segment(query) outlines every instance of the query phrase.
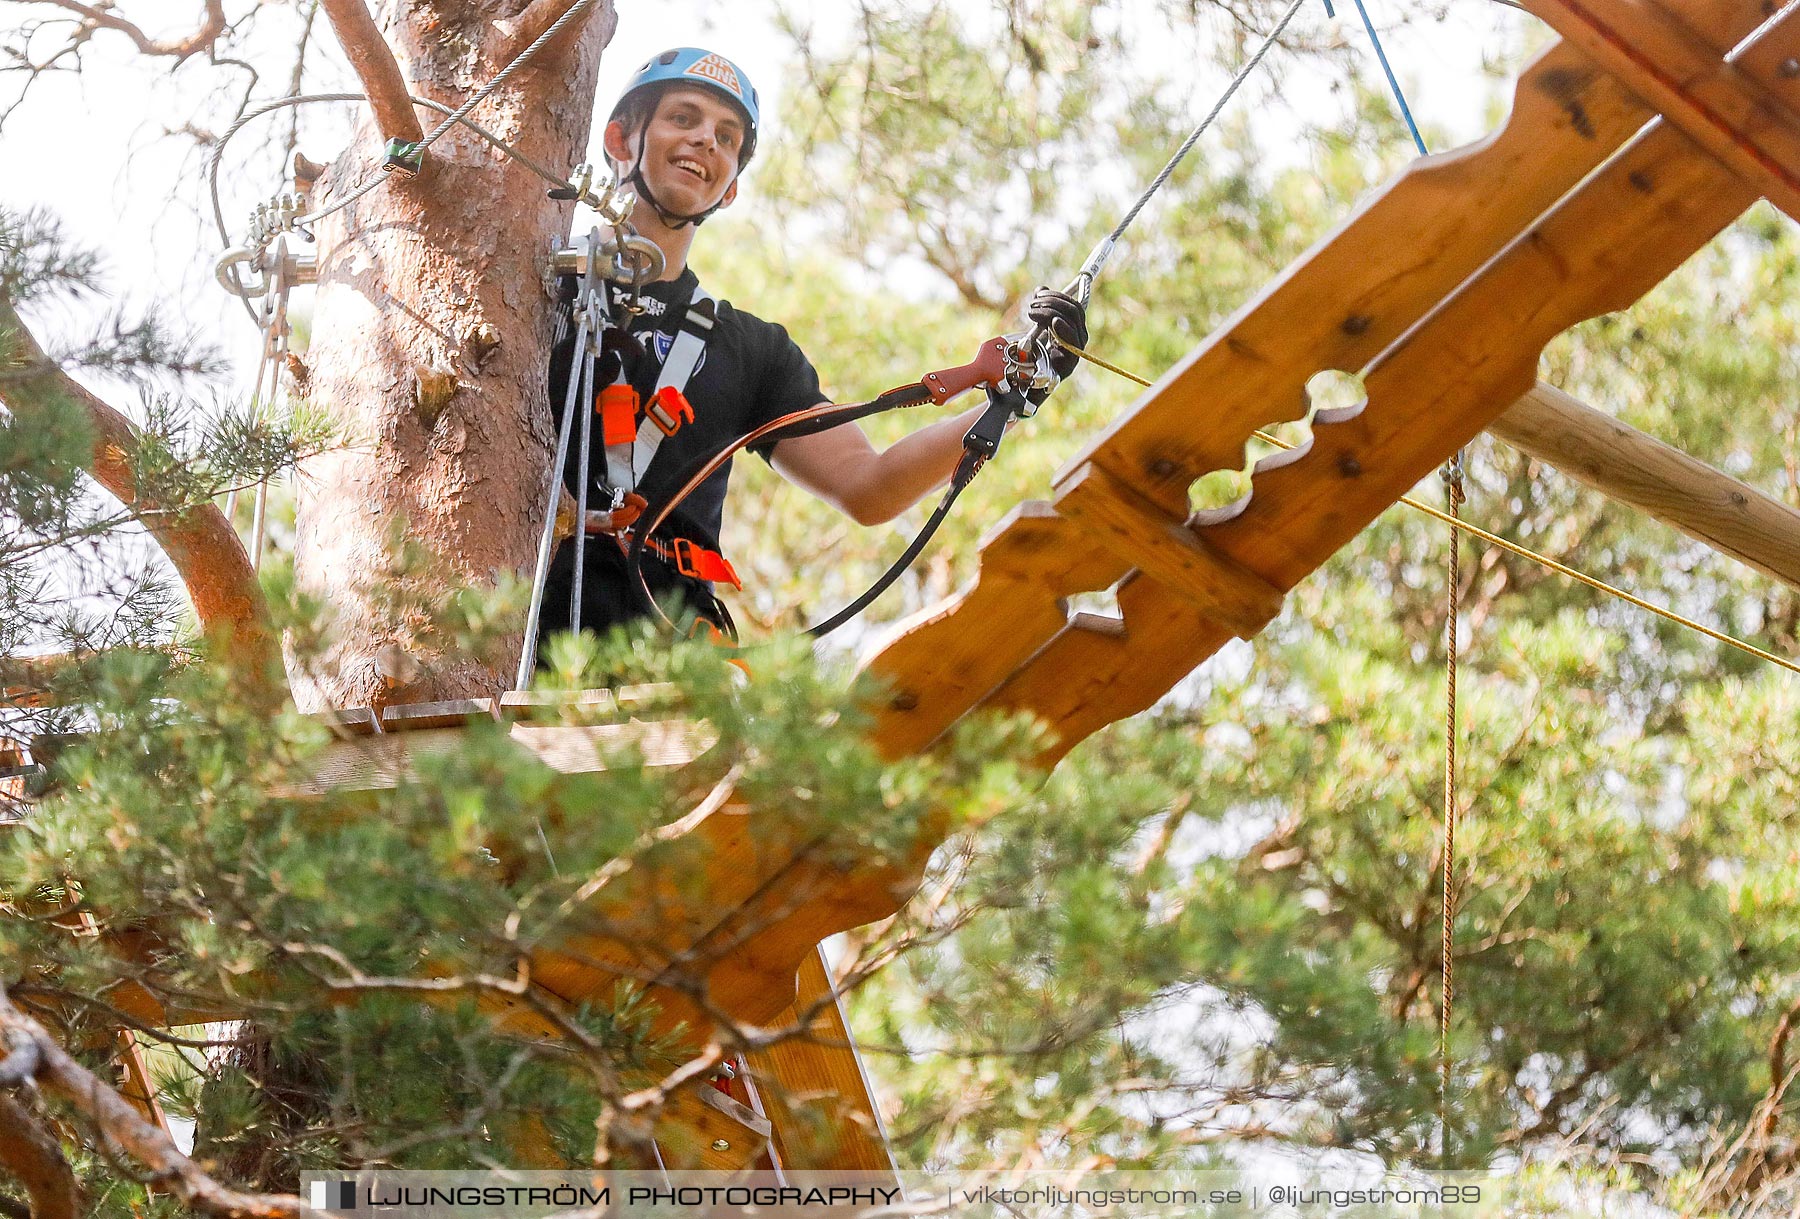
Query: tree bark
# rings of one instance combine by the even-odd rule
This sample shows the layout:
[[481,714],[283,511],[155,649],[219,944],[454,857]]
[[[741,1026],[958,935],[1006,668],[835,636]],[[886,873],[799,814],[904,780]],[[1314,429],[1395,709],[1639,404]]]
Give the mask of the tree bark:
[[[335,640],[309,673],[289,656],[296,698],[303,709],[484,696],[504,689],[517,659],[518,637],[485,656],[467,655],[433,633],[427,604],[455,584],[492,585],[501,573],[529,574],[542,514],[552,439],[546,384],[552,306],[541,279],[552,240],[566,236],[573,204],[547,200],[544,183],[460,126],[432,145],[418,179],[397,179],[319,224],[319,280],[311,354],[312,396],[342,427],[348,444],[301,467],[295,566],[302,587],[326,600],[334,614]],[[602,0],[469,116],[553,170],[580,160],[591,129],[599,61],[616,23],[611,0]],[[495,22],[518,16],[525,0],[399,0],[386,36],[412,92],[455,106],[504,68],[509,37]],[[324,203],[379,173],[380,138],[367,120],[328,175]],[[392,596],[394,542],[401,537],[426,556],[427,575],[410,570],[403,597]],[[377,657],[397,650],[411,660],[400,679]]]

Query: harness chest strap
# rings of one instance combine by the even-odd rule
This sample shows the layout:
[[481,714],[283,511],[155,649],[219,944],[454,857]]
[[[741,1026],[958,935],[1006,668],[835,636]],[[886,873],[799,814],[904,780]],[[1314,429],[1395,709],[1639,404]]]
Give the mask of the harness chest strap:
[[633,490],[644,476],[664,439],[693,417],[683,394],[701,359],[716,320],[716,301],[697,284],[678,331],[663,363],[656,389],[644,406],[644,417],[627,443],[622,428],[607,426],[603,416],[608,485],[619,490]]

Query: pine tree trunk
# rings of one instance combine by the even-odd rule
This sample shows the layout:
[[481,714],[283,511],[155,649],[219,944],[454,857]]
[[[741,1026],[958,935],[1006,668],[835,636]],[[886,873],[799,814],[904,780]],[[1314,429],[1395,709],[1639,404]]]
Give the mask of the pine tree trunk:
[[[500,573],[529,575],[541,519],[552,437],[545,382],[552,308],[542,277],[552,240],[566,235],[573,205],[547,200],[543,181],[459,125],[431,146],[419,178],[392,182],[318,225],[319,281],[308,365],[309,397],[338,423],[345,446],[305,464],[300,472],[295,553],[299,585],[331,606],[335,642],[310,666],[289,652],[290,676],[302,710],[491,695],[509,685],[520,643],[516,637],[490,655],[465,655],[432,634],[427,607],[438,590],[460,583],[491,585]],[[599,58],[616,24],[612,0],[601,0],[469,116],[552,171],[566,173],[581,157],[591,131]],[[414,94],[455,106],[500,71],[509,57],[506,33],[494,25],[526,8],[525,0],[396,0],[382,26]],[[366,121],[314,196],[327,201],[378,174],[382,136]],[[425,556],[393,594],[396,543],[402,539]],[[421,111],[428,132],[442,116]]]

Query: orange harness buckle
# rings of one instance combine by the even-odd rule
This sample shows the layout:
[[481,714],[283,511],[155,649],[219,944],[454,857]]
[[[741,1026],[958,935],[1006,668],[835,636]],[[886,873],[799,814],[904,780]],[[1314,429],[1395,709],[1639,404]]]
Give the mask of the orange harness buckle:
[[686,538],[676,538],[673,543],[674,559],[678,571],[683,575],[711,582],[725,582],[741,592],[742,585],[732,565],[720,554],[699,545]]
[[644,548],[674,566],[680,575],[713,583],[726,583],[741,592],[743,586],[731,563],[722,555],[686,538],[676,538],[669,544],[662,543],[653,538],[645,538]]
[[635,441],[637,425],[636,416],[639,401],[637,391],[630,385],[621,383],[602,387],[596,395],[595,409],[601,415],[603,444],[608,447],[620,444],[630,444]]
[[681,390],[671,385],[657,390],[645,407],[646,417],[662,431],[665,436],[673,436],[684,423],[691,423],[694,418],[693,409]]

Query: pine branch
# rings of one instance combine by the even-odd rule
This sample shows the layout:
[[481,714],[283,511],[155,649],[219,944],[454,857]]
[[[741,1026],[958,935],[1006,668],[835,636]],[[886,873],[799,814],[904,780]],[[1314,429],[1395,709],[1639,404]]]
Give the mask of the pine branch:
[[415,142],[422,140],[424,133],[411,103],[408,88],[392,50],[385,41],[364,0],[322,0],[322,7],[367,95],[381,134],[387,138]]
[[0,381],[0,401],[20,419],[71,405],[86,415],[94,434],[93,454],[84,466],[96,482],[140,516],[182,578],[206,635],[257,681],[279,670],[279,649],[270,629],[267,606],[248,557],[232,526],[213,504],[164,504],[141,492],[129,456],[137,448],[138,434],[133,423],[50,362],[4,293],[0,293],[0,336],[11,337],[11,350],[0,350],[0,367],[35,369],[34,375]]
[[[222,1186],[179,1150],[163,1131],[144,1119],[119,1092],[77,1062],[37,1022],[14,1006],[0,989],[0,1035],[16,1046],[27,1041],[36,1049],[38,1060],[33,1078],[40,1089],[57,1096],[98,1129],[112,1147],[147,1170],[150,1183],[174,1196],[191,1208],[218,1219],[296,1219],[318,1215],[292,1195],[245,1194]],[[38,1215],[34,1193],[33,1215]],[[0,1147],[11,1147],[3,1139]]]

